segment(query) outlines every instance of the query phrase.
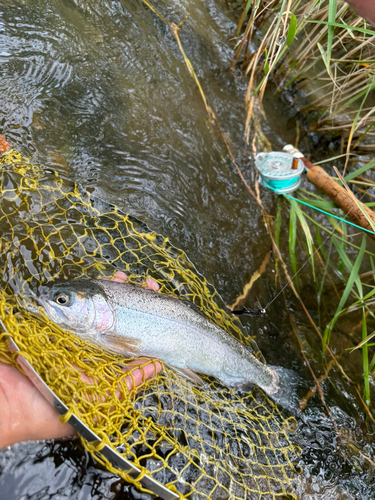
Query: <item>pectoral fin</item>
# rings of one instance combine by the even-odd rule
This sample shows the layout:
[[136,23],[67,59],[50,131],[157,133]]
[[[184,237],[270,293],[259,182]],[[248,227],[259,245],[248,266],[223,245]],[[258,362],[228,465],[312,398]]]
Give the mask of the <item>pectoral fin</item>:
[[165,365],[183,377],[201,386],[206,384],[205,383],[204,381],[201,377],[191,370],[187,368],[179,368],[172,365],[168,363],[164,362]]
[[121,337],[107,334],[103,334],[100,339],[102,344],[106,346],[107,348],[119,353],[127,357],[137,357],[141,355],[140,350],[142,342],[133,338]]

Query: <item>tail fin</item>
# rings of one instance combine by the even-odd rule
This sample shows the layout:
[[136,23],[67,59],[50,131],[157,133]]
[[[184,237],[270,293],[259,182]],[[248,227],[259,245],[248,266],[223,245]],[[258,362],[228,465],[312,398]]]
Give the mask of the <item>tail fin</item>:
[[251,376],[247,375],[246,377],[236,384],[230,384],[235,386],[239,389],[246,392],[250,391],[254,385],[259,387],[269,395],[273,398],[273,395],[278,393],[279,389],[279,376],[275,369],[262,363],[255,358],[252,361],[253,366],[255,363],[256,371],[256,377],[253,372]]
[[270,397],[280,406],[289,411],[294,415],[300,412],[299,405],[300,399],[297,393],[297,390],[299,386],[303,385],[303,381],[299,375],[295,371],[281,367],[270,367],[277,373],[279,380],[279,389],[274,393],[269,393]]

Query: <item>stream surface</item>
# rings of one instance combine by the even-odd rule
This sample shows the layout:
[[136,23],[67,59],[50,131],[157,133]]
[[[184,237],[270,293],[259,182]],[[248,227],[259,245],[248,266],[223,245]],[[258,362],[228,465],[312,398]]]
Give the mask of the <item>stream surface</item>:
[[[0,131],[15,148],[36,162],[57,170],[62,177],[76,181],[99,197],[142,220],[152,229],[169,238],[172,244],[184,250],[196,267],[218,290],[227,304],[233,303],[262,261],[271,246],[259,207],[246,190],[230,161],[220,136],[211,125],[199,92],[187,69],[175,39],[168,27],[139,0],[0,0]],[[300,428],[292,440],[303,449],[301,483],[297,495],[304,500],[375,499],[374,449],[362,406],[351,388],[333,367],[328,378],[322,384],[326,401],[339,427],[340,441],[318,397],[311,397],[306,408],[297,418]],[[218,0],[177,0],[170,3],[158,2],[157,6],[168,19],[177,24],[189,14],[180,31],[181,40],[240,167],[251,184],[254,180],[249,153],[243,142],[245,111],[243,101],[245,82],[240,75],[229,70],[234,48],[235,17],[225,2]],[[93,499],[149,498],[95,464],[77,441],[24,443],[0,451],[0,500]],[[269,364],[295,370],[301,378],[300,397],[304,396],[313,384],[292,329],[294,324],[303,339],[305,352],[319,375],[324,373],[324,363],[320,353],[320,342],[288,288],[269,308],[265,317],[244,320],[246,327],[255,338]],[[280,94],[268,91],[265,97],[266,122],[262,122],[263,130],[274,149],[281,149],[286,142],[294,142],[295,130],[290,104]],[[245,305],[253,309],[268,303],[280,288],[275,279],[275,265],[272,260]],[[310,267],[306,266],[300,274],[300,285],[305,303],[317,322],[317,284],[312,281]],[[361,381],[361,355],[342,354],[354,380]],[[276,215],[276,195],[261,188],[262,201],[270,215]],[[280,244],[288,255],[288,210],[285,202]],[[329,320],[335,309],[329,299],[332,290],[327,290],[322,315]],[[333,348],[341,351],[347,346],[338,342]],[[301,246],[301,264],[307,256]],[[348,336],[353,325],[347,325]]]

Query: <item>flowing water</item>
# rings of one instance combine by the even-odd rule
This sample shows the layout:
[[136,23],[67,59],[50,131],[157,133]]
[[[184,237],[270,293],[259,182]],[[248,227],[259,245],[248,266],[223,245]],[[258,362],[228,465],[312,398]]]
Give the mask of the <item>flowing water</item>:
[[[222,140],[210,121],[195,83],[189,74],[175,39],[168,27],[139,0],[0,0],[0,132],[22,153],[51,168],[147,223],[150,228],[168,237],[174,245],[184,250],[200,272],[216,286],[226,303],[232,303],[260,264],[271,245],[257,204],[244,187],[229,160]],[[305,500],[375,499],[373,479],[374,450],[362,407],[350,388],[333,368],[323,386],[327,403],[340,429],[339,439],[318,398],[310,399],[306,410],[298,416],[299,430],[294,439],[303,450],[301,461],[303,473],[298,495]],[[241,76],[228,70],[233,56],[235,19],[227,4],[220,0],[179,0],[172,3],[159,2],[157,6],[169,20],[177,24],[187,16],[180,33],[182,44],[192,63],[238,162],[249,182],[253,181],[249,152],[243,142],[245,112],[243,102],[244,82]],[[94,464],[76,441],[19,444],[0,452],[0,499],[94,499],[145,498],[121,480]],[[269,364],[296,370],[301,377],[300,395],[304,395],[313,385],[292,330],[293,323],[304,341],[304,350],[319,374],[324,372],[319,341],[290,291],[286,289],[286,302],[282,295],[273,303],[265,317],[247,320],[247,328],[256,338]],[[265,101],[266,120],[262,129],[275,150],[295,139],[291,105],[281,96],[268,91]],[[270,263],[246,305],[253,308],[257,297],[264,306],[280,288],[275,282],[274,263]],[[311,282],[311,271],[307,266],[301,274],[302,295],[308,308],[317,320],[317,285]],[[361,358],[359,354],[343,355],[355,380],[361,380]],[[269,213],[276,214],[276,196],[262,190],[262,199]],[[281,245],[287,249],[287,211],[285,206]],[[334,348],[343,351],[353,325],[346,325],[344,340]],[[327,290],[325,312],[328,318],[331,313]]]

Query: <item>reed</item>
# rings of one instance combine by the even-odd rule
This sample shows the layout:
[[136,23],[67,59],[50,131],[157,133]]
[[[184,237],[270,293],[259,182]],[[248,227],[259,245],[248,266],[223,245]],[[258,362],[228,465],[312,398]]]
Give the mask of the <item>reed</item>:
[[351,153],[371,154],[375,151],[374,136],[375,112],[373,90],[375,86],[375,30],[369,28],[364,20],[353,12],[343,0],[304,1],[300,0],[248,0],[236,31],[242,33],[238,38],[233,64],[242,70],[248,81],[247,91],[245,97],[247,113],[246,122],[246,141],[249,142],[255,100],[262,100],[266,86],[270,80],[281,90],[290,87],[299,96],[295,104],[297,110],[309,116],[309,129],[342,138],[341,151],[349,158]]

